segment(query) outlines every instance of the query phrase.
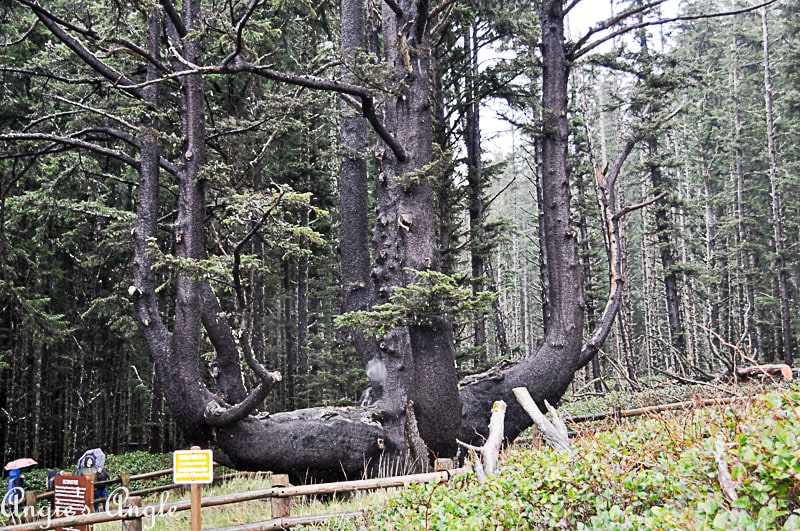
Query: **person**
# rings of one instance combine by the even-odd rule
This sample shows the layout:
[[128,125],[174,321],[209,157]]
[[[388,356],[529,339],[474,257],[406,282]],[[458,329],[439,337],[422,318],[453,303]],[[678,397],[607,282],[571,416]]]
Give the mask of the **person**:
[[97,474],[98,470],[94,465],[94,458],[90,456],[85,459],[83,466],[79,466],[76,471],[76,475],[83,476],[89,475],[93,477]]
[[[94,493],[94,500],[108,496],[108,490],[106,486],[97,486],[98,482],[106,481],[111,478],[105,468],[101,466],[99,467],[95,466],[94,458],[90,456],[84,460],[83,465],[76,470],[76,475],[83,476],[87,475],[92,476],[95,484]],[[101,503],[95,503],[94,508],[96,513],[102,505]]]
[[24,494],[24,480],[20,469],[10,469],[9,474],[8,487],[2,502],[7,510],[8,505],[15,505],[22,501]]

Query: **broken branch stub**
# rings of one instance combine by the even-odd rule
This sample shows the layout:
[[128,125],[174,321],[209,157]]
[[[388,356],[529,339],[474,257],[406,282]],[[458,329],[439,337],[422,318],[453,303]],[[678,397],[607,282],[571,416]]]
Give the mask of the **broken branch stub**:
[[558,415],[556,410],[546,401],[544,403],[551,415],[553,420],[548,420],[535,403],[527,389],[524,387],[517,387],[512,390],[517,400],[534,422],[543,435],[544,439],[557,451],[572,457],[575,452],[569,440],[566,426]]
[[489,435],[483,446],[479,448],[468,444],[461,441],[457,441],[459,445],[467,449],[472,457],[473,461],[473,469],[480,482],[485,482],[489,476],[493,475],[497,470],[499,462],[499,453],[504,437],[504,426],[505,414],[507,406],[505,402],[501,400],[493,403],[491,418],[489,424]]

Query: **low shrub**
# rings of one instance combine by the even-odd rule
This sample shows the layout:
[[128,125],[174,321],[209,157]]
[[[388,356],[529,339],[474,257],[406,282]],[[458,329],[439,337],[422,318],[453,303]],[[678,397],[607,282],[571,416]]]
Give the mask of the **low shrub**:
[[[407,488],[385,503],[367,511],[367,525],[376,529],[581,529],[740,529],[747,530],[800,529],[800,393],[795,389],[763,396],[752,402],[650,416],[617,424],[611,422],[575,440],[578,456],[571,460],[546,448],[534,451],[519,444],[506,451],[500,471],[486,483],[479,483],[472,474],[458,478],[443,485],[423,485]],[[720,485],[714,448],[718,435],[726,444],[724,460],[734,481],[738,498],[735,502],[726,498]],[[330,529],[355,529],[359,524],[343,522],[330,525]]]

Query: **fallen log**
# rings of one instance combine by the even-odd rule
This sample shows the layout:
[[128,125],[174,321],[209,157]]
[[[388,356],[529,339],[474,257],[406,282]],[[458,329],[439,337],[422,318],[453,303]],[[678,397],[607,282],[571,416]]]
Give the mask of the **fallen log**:
[[748,367],[737,367],[735,372],[737,379],[746,379],[754,376],[765,375],[775,376],[780,375],[783,381],[789,381],[793,379],[792,368],[786,364],[769,364],[765,365],[756,365]]

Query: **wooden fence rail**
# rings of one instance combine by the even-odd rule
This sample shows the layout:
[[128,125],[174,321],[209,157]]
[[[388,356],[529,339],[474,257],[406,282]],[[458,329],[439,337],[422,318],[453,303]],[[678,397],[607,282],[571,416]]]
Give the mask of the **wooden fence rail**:
[[[457,469],[404,476],[297,486],[274,487],[246,492],[206,497],[201,500],[201,507],[213,507],[255,500],[274,499],[331,494],[398,487],[419,483],[445,482],[470,470],[467,466]],[[114,521],[128,522],[168,515],[191,509],[191,503],[188,499],[171,503],[141,507],[129,506],[102,512],[77,516],[47,519],[1,527],[2,531],[41,531],[65,527],[96,524]],[[291,517],[287,515],[281,515],[276,519],[251,525],[256,527],[243,528],[240,524],[232,529],[277,529],[281,527],[268,527],[280,523],[282,527],[311,523],[310,519],[329,519],[331,515],[320,517]],[[336,516],[351,517],[356,516],[361,513],[341,513]]]
[[756,400],[757,396],[739,396],[735,397],[716,398],[692,400],[625,410],[617,409],[615,411],[602,413],[568,417],[564,419],[565,423],[576,423],[598,421],[613,418],[617,419],[643,415],[664,411],[682,409],[687,409],[710,405],[721,405]]
[[[131,475],[123,472],[120,477],[98,482],[94,484],[97,487],[109,486],[118,484],[127,489],[130,496],[142,496],[165,491],[184,488],[184,485],[177,485],[172,483],[165,485],[136,490],[130,490],[130,486],[131,482],[172,475],[173,470],[172,468],[135,475]],[[213,478],[215,484],[220,481],[226,481],[238,477],[250,477],[269,474],[264,472],[237,472],[225,474],[217,475]],[[53,490],[39,493],[28,492],[27,495],[26,505],[30,506],[41,500],[51,499],[54,495]],[[106,502],[106,497],[94,499],[96,502],[101,503]]]

